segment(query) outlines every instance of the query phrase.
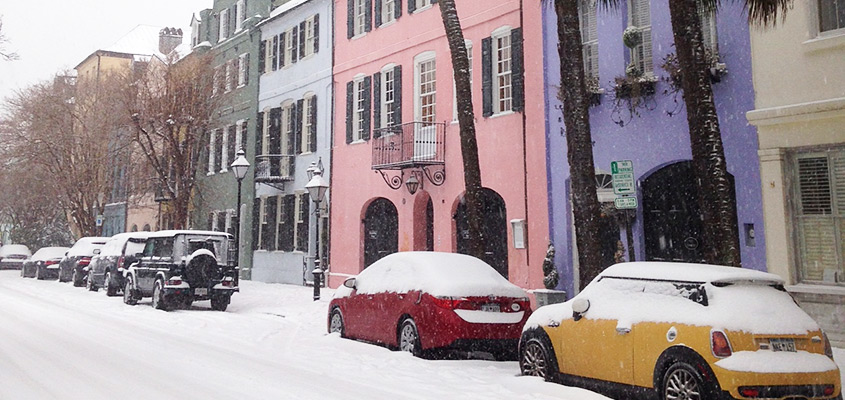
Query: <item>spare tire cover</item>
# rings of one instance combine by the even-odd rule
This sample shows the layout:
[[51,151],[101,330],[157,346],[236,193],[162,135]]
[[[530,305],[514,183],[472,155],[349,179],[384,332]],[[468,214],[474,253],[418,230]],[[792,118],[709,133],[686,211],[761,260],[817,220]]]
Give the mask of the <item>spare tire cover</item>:
[[186,280],[191,283],[199,283],[204,284],[211,280],[216,279],[218,270],[216,258],[212,255],[201,250],[197,250],[194,254],[192,254],[186,268]]

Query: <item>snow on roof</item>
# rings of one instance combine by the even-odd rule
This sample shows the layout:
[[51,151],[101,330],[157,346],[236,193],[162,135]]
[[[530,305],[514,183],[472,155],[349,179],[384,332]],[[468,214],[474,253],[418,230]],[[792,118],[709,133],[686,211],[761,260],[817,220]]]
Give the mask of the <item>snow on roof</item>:
[[34,254],[31,259],[34,260],[46,260],[63,257],[71,248],[65,247],[43,247]]
[[466,296],[496,296],[525,297],[524,291],[501,276],[496,270],[486,263],[476,258],[461,254],[437,252],[398,252],[387,256],[375,262],[360,273],[356,279],[357,293],[368,293],[422,291],[435,296],[461,297]]
[[16,254],[23,254],[28,256],[32,254],[28,247],[24,245],[20,244],[8,244],[0,247],[0,257],[5,257],[9,255]]
[[68,252],[67,256],[94,256],[93,251],[102,247],[109,239],[108,237],[83,237],[78,240],[71,248]]
[[158,53],[159,37],[159,32],[163,28],[146,25],[138,25],[114,43],[101,50],[132,54],[137,54],[150,55]]
[[656,279],[695,282],[735,281],[739,280],[777,282],[782,284],[783,280],[779,276],[772,274],[749,269],[705,264],[662,262],[630,262],[612,265],[600,273],[598,277],[610,276],[647,279]]
[[268,18],[263,21],[268,21],[273,19],[278,16],[287,12],[308,1],[309,0],[291,0],[272,10]]

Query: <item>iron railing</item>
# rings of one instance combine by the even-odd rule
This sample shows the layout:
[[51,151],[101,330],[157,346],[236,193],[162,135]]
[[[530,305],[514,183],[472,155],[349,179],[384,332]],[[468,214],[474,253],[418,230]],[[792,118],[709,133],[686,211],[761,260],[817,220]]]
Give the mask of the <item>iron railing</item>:
[[374,130],[373,137],[372,169],[376,170],[385,169],[401,169],[419,166],[436,165],[443,165],[445,161],[445,141],[446,123],[416,122],[411,122],[403,124]]
[[294,179],[295,165],[295,155],[260,155],[256,156],[255,175],[256,182],[279,182],[290,181]]

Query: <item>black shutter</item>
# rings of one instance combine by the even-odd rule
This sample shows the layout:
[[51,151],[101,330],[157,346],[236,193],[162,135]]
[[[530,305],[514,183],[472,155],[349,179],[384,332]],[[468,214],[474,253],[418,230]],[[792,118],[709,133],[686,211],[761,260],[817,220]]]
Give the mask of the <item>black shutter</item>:
[[259,236],[261,224],[260,217],[260,212],[261,198],[259,197],[254,198],[252,214],[253,217],[252,222],[252,250],[254,251],[260,249],[259,242]]
[[[227,162],[231,165],[235,158],[235,154],[237,150],[236,146],[237,130],[237,125],[231,125],[228,127],[227,138]],[[229,165],[225,166],[228,170]]]
[[313,53],[318,53],[319,47],[319,31],[320,33],[319,26],[319,13],[314,16],[313,26],[314,34]]
[[270,163],[270,168],[269,170],[270,176],[280,176],[280,162],[278,158],[281,153],[281,108],[275,108],[270,111],[269,143],[268,155],[275,156],[268,159]]
[[214,173],[219,172],[222,168],[222,155],[225,150],[222,142],[225,131],[224,129],[221,129],[216,132],[215,139],[215,144],[214,148],[215,154]]
[[[402,13],[402,0],[394,0],[394,16],[397,20],[401,17]],[[412,1],[414,0],[410,0],[408,1]]]
[[377,138],[381,136],[379,130],[381,127],[381,72],[378,72],[372,76],[373,82],[373,137]]
[[312,153],[317,151],[317,96],[315,95],[311,97],[311,112],[308,117],[310,120],[310,132],[307,133],[310,135],[310,147],[309,149]]
[[259,57],[259,73],[263,75],[266,71],[265,70],[265,57],[267,42],[267,40],[263,40],[260,42]]
[[302,145],[302,137],[303,133],[302,129],[303,125],[303,111],[304,101],[303,99],[299,99],[296,104],[296,106],[293,120],[294,122],[294,144],[293,148],[294,150],[294,154],[300,154],[303,152]]
[[263,130],[264,116],[264,112],[259,112],[257,117],[256,132],[255,153],[256,157],[262,155],[263,139]]
[[216,212],[217,225],[217,229],[215,229],[215,231],[222,232],[224,232],[226,227],[226,216],[227,212],[222,210]]
[[300,33],[298,27],[291,28],[291,38],[288,39],[291,41],[292,50],[291,53],[291,64],[296,63],[298,60],[299,50],[298,52],[299,47],[299,43]]
[[353,141],[353,137],[354,123],[353,118],[354,96],[354,81],[347,82],[346,101],[346,143],[348,144]]
[[369,33],[372,29],[372,0],[364,0],[365,2],[365,22],[364,31]]
[[372,90],[371,83],[372,79],[368,75],[362,79],[364,79],[364,92],[363,96],[364,104],[364,109],[363,128],[362,139],[366,141],[370,139],[371,119],[371,97]]
[[286,38],[286,34],[287,33],[283,32],[278,36],[278,44],[280,57],[279,58],[279,69],[283,68],[285,65],[285,55],[286,47],[285,42]]
[[355,0],[347,0],[347,38],[350,39],[355,35],[354,28],[354,4]]
[[208,222],[207,229],[207,230],[212,231],[213,231],[213,224],[215,217],[214,212],[209,212],[208,215],[207,224]]
[[304,20],[299,26],[299,31],[298,53],[300,59],[305,57],[305,48],[306,42],[305,42],[307,34],[306,29],[306,24]]
[[281,226],[279,228],[279,250],[286,251],[293,251],[294,247],[293,238],[294,240],[295,206],[296,195],[285,195],[284,197],[280,196],[282,212],[282,214],[279,219],[279,223]]
[[402,125],[402,70],[401,65],[397,65],[394,69],[394,90],[393,117],[393,121],[395,126]]
[[265,213],[267,224],[263,226],[266,228],[262,233],[262,248],[269,251],[276,250],[276,232],[277,208],[277,196],[271,196],[266,198],[265,203]]
[[482,114],[485,118],[491,116],[493,113],[492,67],[492,37],[489,37],[482,39],[482,91],[483,103]]
[[[297,230],[297,247],[299,251],[307,252],[309,247],[309,219],[310,211],[309,207],[311,203],[307,193],[300,196],[300,214],[305,216],[304,217]],[[297,220],[300,216],[296,216]]]
[[246,53],[243,60],[241,61],[245,64],[243,64],[244,76],[244,85],[248,85],[249,84],[250,62],[250,53]]
[[416,8],[416,0],[408,0],[408,12],[409,14],[413,14],[415,12]]
[[512,109],[519,112],[524,111],[525,106],[524,95],[524,51],[522,29],[518,28],[511,31],[512,83],[513,87],[512,98]]
[[248,126],[248,120],[244,120],[241,125],[239,134],[240,136],[240,149],[244,151],[246,153],[247,136]]
[[375,26],[379,28],[382,24],[382,4],[383,0],[375,0],[374,12]]
[[272,70],[275,71],[279,68],[279,54],[280,56],[279,49],[279,36],[275,36],[273,37],[272,60]]

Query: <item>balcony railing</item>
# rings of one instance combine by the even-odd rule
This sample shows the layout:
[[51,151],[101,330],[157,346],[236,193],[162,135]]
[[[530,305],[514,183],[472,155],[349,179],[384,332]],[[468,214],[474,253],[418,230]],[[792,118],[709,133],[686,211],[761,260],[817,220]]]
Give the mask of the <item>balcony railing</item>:
[[291,181],[294,179],[295,155],[260,155],[256,156],[255,177],[256,182],[270,183]]
[[374,130],[372,165],[372,169],[378,170],[387,169],[401,169],[432,165],[443,165],[445,160],[445,146],[444,142],[446,129],[446,123],[412,122]]

